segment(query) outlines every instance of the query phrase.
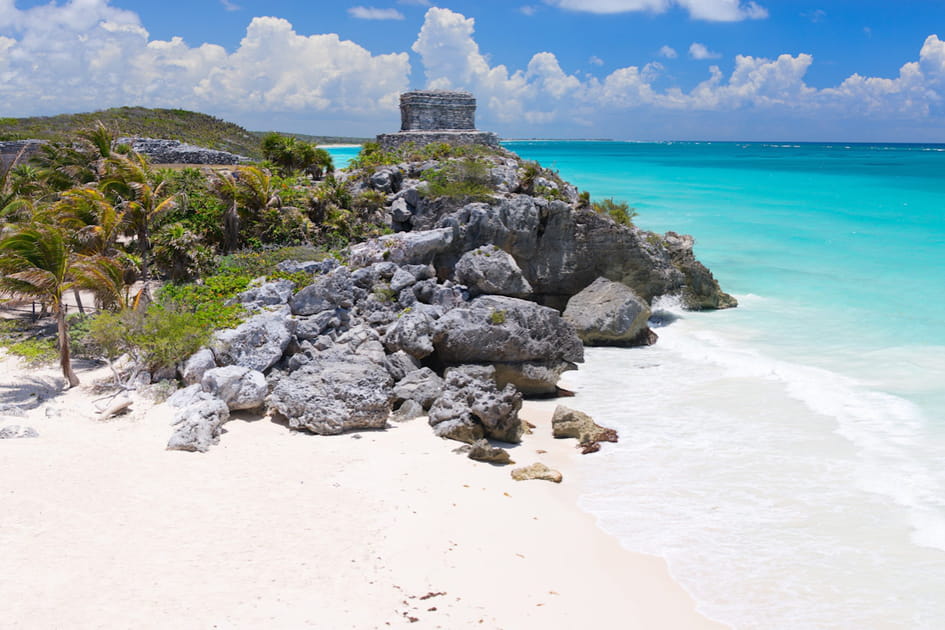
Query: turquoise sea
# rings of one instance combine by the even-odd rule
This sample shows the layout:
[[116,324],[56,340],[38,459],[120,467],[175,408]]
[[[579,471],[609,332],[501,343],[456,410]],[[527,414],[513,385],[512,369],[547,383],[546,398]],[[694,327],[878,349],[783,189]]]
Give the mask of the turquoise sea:
[[660,342],[646,349],[590,349],[581,370],[566,374],[563,385],[578,392],[570,403],[620,431],[621,442],[581,461],[587,481],[581,504],[630,549],[662,556],[705,614],[741,629],[945,628],[945,291],[945,146],[916,145],[759,143],[657,143],[527,141],[506,143],[508,149],[551,168],[595,198],[626,199],[639,212],[636,223],[647,230],[687,232],[696,238],[696,254],[740,302],[738,309],[707,313],[682,313],[670,298],[658,305],[682,318],[658,330]]

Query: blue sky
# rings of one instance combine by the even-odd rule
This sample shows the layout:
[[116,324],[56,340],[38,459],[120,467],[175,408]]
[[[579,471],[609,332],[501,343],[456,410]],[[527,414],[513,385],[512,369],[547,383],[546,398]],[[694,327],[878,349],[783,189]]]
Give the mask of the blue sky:
[[66,1],[0,0],[0,117],[92,110],[123,104],[197,109],[250,127],[324,134],[368,135],[397,128],[396,94],[411,87],[469,88],[479,99],[478,125],[509,137],[606,137],[635,140],[681,139],[879,141],[945,142],[945,41],[945,3],[941,0],[801,0],[534,0],[523,2],[389,0],[361,3],[272,0],[70,0]]

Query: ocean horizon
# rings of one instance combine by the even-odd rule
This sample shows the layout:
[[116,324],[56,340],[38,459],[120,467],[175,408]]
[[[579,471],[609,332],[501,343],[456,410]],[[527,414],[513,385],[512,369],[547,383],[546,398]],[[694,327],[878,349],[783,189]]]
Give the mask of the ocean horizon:
[[[654,307],[675,313],[677,321],[658,329],[658,344],[640,349],[588,348],[586,363],[564,377],[562,385],[578,394],[569,403],[620,431],[621,442],[581,461],[588,482],[580,504],[629,549],[661,556],[706,615],[739,628],[939,628],[945,626],[945,605],[938,588],[945,564],[945,362],[945,144],[765,142],[649,142],[537,140],[502,143],[523,158],[537,160],[598,200],[610,197],[627,202],[639,212],[635,223],[645,229],[693,234],[696,255],[740,302],[739,308],[715,312],[685,313],[669,298]],[[332,151],[339,167],[357,151]]]

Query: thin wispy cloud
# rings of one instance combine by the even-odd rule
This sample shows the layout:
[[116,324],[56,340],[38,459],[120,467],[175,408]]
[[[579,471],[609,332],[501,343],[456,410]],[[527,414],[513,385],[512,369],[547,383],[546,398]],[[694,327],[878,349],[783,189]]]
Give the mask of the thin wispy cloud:
[[398,0],[398,4],[411,6],[415,6],[428,7],[432,6],[432,2],[429,0]]
[[357,19],[374,20],[404,20],[405,16],[401,12],[396,9],[390,8],[381,8],[358,6],[348,8],[348,14]]
[[220,0],[221,3],[225,10],[230,11],[238,11],[242,9],[242,7],[236,4],[230,0]]
[[739,0],[544,0],[547,3],[567,10],[603,14],[610,14],[634,12],[664,13],[672,8],[677,7],[687,11],[693,19],[717,22],[733,22],[751,19],[763,19],[768,17],[767,9],[753,1],[743,2]]
[[591,56],[588,61],[591,65],[599,66],[603,66],[604,64],[604,60],[597,56]]
[[667,45],[664,45],[659,49],[658,54],[660,56],[669,59],[674,59],[678,57],[677,51],[673,48]]
[[808,20],[813,23],[817,23],[821,22],[825,19],[827,15],[826,11],[819,9],[803,12],[800,15]]
[[524,5],[519,8],[519,12],[523,14],[528,16],[532,16],[536,14],[539,8],[537,5]]

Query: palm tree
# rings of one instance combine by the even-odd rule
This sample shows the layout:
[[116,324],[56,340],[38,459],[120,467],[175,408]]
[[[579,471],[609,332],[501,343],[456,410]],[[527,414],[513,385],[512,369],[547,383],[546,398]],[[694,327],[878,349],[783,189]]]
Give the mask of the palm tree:
[[140,261],[120,250],[117,245],[117,240],[126,226],[126,213],[124,208],[114,206],[98,188],[87,187],[67,190],[50,209],[51,219],[69,230],[71,247],[78,255],[76,263],[78,283],[73,289],[80,312],[84,312],[78,291],[79,285],[93,292],[98,306],[105,309],[123,308],[128,304],[129,285],[124,281],[128,271],[139,266]]
[[224,172],[217,174],[214,186],[220,196],[228,202],[229,206],[224,215],[224,250],[227,254],[238,248],[240,231],[244,226],[253,226],[262,212],[267,210],[280,207],[282,203],[277,187],[272,180],[271,173],[266,169],[254,166],[238,167],[235,174]]
[[223,252],[227,254],[236,250],[239,246],[240,219],[238,209],[239,187],[236,179],[232,173],[224,171],[216,173],[213,183],[213,188],[223,201],[228,204],[223,216]]
[[12,233],[0,240],[0,293],[16,297],[38,299],[49,305],[57,319],[59,352],[61,369],[71,388],[79,385],[79,380],[71,366],[68,331],[62,295],[74,285],[75,257],[69,249],[65,231],[60,225],[35,223],[21,226]]
[[121,208],[129,233],[135,237],[137,250],[141,257],[140,270],[146,296],[150,279],[150,260],[152,247],[150,237],[152,231],[161,217],[176,207],[176,194],[165,195],[166,181],[157,181],[145,157],[134,152],[123,155],[113,155],[107,162],[105,168],[107,178],[100,183],[100,188],[113,198],[117,206]]

